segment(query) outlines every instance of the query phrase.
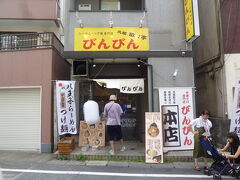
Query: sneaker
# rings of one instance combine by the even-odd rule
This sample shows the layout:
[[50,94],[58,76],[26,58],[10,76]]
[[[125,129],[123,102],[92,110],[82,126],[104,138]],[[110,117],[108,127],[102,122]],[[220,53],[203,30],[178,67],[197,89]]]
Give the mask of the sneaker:
[[126,147],[124,145],[120,150],[120,152],[122,152],[126,151]]
[[116,155],[111,149],[109,152],[110,155]]
[[204,166],[204,170],[209,170],[209,167],[208,166]]
[[200,167],[196,166],[193,168],[197,171],[201,171]]

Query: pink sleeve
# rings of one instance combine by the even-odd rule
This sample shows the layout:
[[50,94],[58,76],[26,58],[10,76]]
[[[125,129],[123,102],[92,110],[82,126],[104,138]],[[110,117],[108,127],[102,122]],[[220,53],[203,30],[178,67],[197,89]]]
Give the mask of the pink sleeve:
[[120,115],[124,112],[123,111],[120,105],[118,103],[118,112]]
[[107,114],[106,106],[105,104],[104,111],[104,116],[108,115]]

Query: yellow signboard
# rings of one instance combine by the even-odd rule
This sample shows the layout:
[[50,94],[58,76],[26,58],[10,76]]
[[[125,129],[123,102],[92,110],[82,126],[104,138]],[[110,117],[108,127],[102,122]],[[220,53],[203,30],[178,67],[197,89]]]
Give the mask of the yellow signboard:
[[75,28],[74,37],[74,51],[145,51],[149,50],[149,40],[148,29],[146,28]]
[[185,19],[185,23],[186,39],[187,41],[191,39],[195,34],[194,33],[194,24],[193,9],[193,4],[192,0],[184,0],[184,5]]

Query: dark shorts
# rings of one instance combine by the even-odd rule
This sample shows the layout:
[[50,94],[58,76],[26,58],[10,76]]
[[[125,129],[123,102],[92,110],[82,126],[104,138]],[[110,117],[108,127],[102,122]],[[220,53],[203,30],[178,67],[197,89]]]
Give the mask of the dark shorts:
[[122,139],[122,133],[121,126],[119,125],[107,125],[107,137],[109,141],[117,141],[121,139]]

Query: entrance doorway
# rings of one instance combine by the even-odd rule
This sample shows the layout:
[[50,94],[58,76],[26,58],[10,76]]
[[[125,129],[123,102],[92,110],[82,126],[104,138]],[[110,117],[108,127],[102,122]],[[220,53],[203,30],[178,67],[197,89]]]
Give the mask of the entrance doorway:
[[123,135],[124,140],[137,140],[136,136],[137,132],[136,132],[137,112],[137,101],[138,95],[120,93],[120,90],[116,89],[112,89],[102,88],[97,85],[96,85],[94,89],[94,95],[95,99],[98,103],[100,108],[100,113],[103,113],[105,104],[109,103],[109,96],[113,94],[117,96],[117,100],[116,102],[121,106],[124,113],[121,117],[121,123]]
[[[83,110],[83,104],[91,99],[97,102],[99,106],[99,112],[102,113],[104,108],[105,104],[109,102],[109,96],[114,93],[118,98],[117,104],[118,102],[125,113],[122,117],[122,127],[124,139],[128,141],[137,140],[144,143],[145,137],[145,112],[147,112],[149,107],[148,100],[148,70],[147,66],[142,63],[136,58],[128,59],[130,58],[122,58],[120,59],[86,59],[80,61],[87,61],[88,66],[88,71],[87,76],[72,76],[72,80],[75,80],[79,82],[79,119],[84,121]],[[124,84],[127,80],[141,79],[144,87],[142,92],[138,91],[139,94],[135,93],[131,94],[122,90],[122,88],[120,93],[119,87],[112,87],[112,82],[108,81],[113,81],[113,85],[117,79],[122,82],[118,84]],[[109,82],[110,86],[104,86],[104,83],[99,83],[98,79],[99,80],[106,80]]]
[[[110,89],[103,86],[100,86],[97,82],[93,81],[84,81],[86,82],[81,82],[79,83],[80,97],[80,107],[82,107],[85,102],[90,98],[97,102],[99,106],[99,110],[100,114],[103,114],[105,103],[106,105],[109,101],[109,97],[113,94],[117,96],[117,100],[116,102],[121,106],[124,113],[121,118],[121,123],[123,135],[124,140],[128,141],[131,140],[141,140],[138,138],[140,133],[139,128],[143,122],[141,122],[141,115],[139,111],[142,107],[140,107],[144,104],[139,102],[141,102],[141,95],[137,94],[131,94],[121,93],[119,89]],[[83,111],[80,110],[80,118],[83,119]]]

